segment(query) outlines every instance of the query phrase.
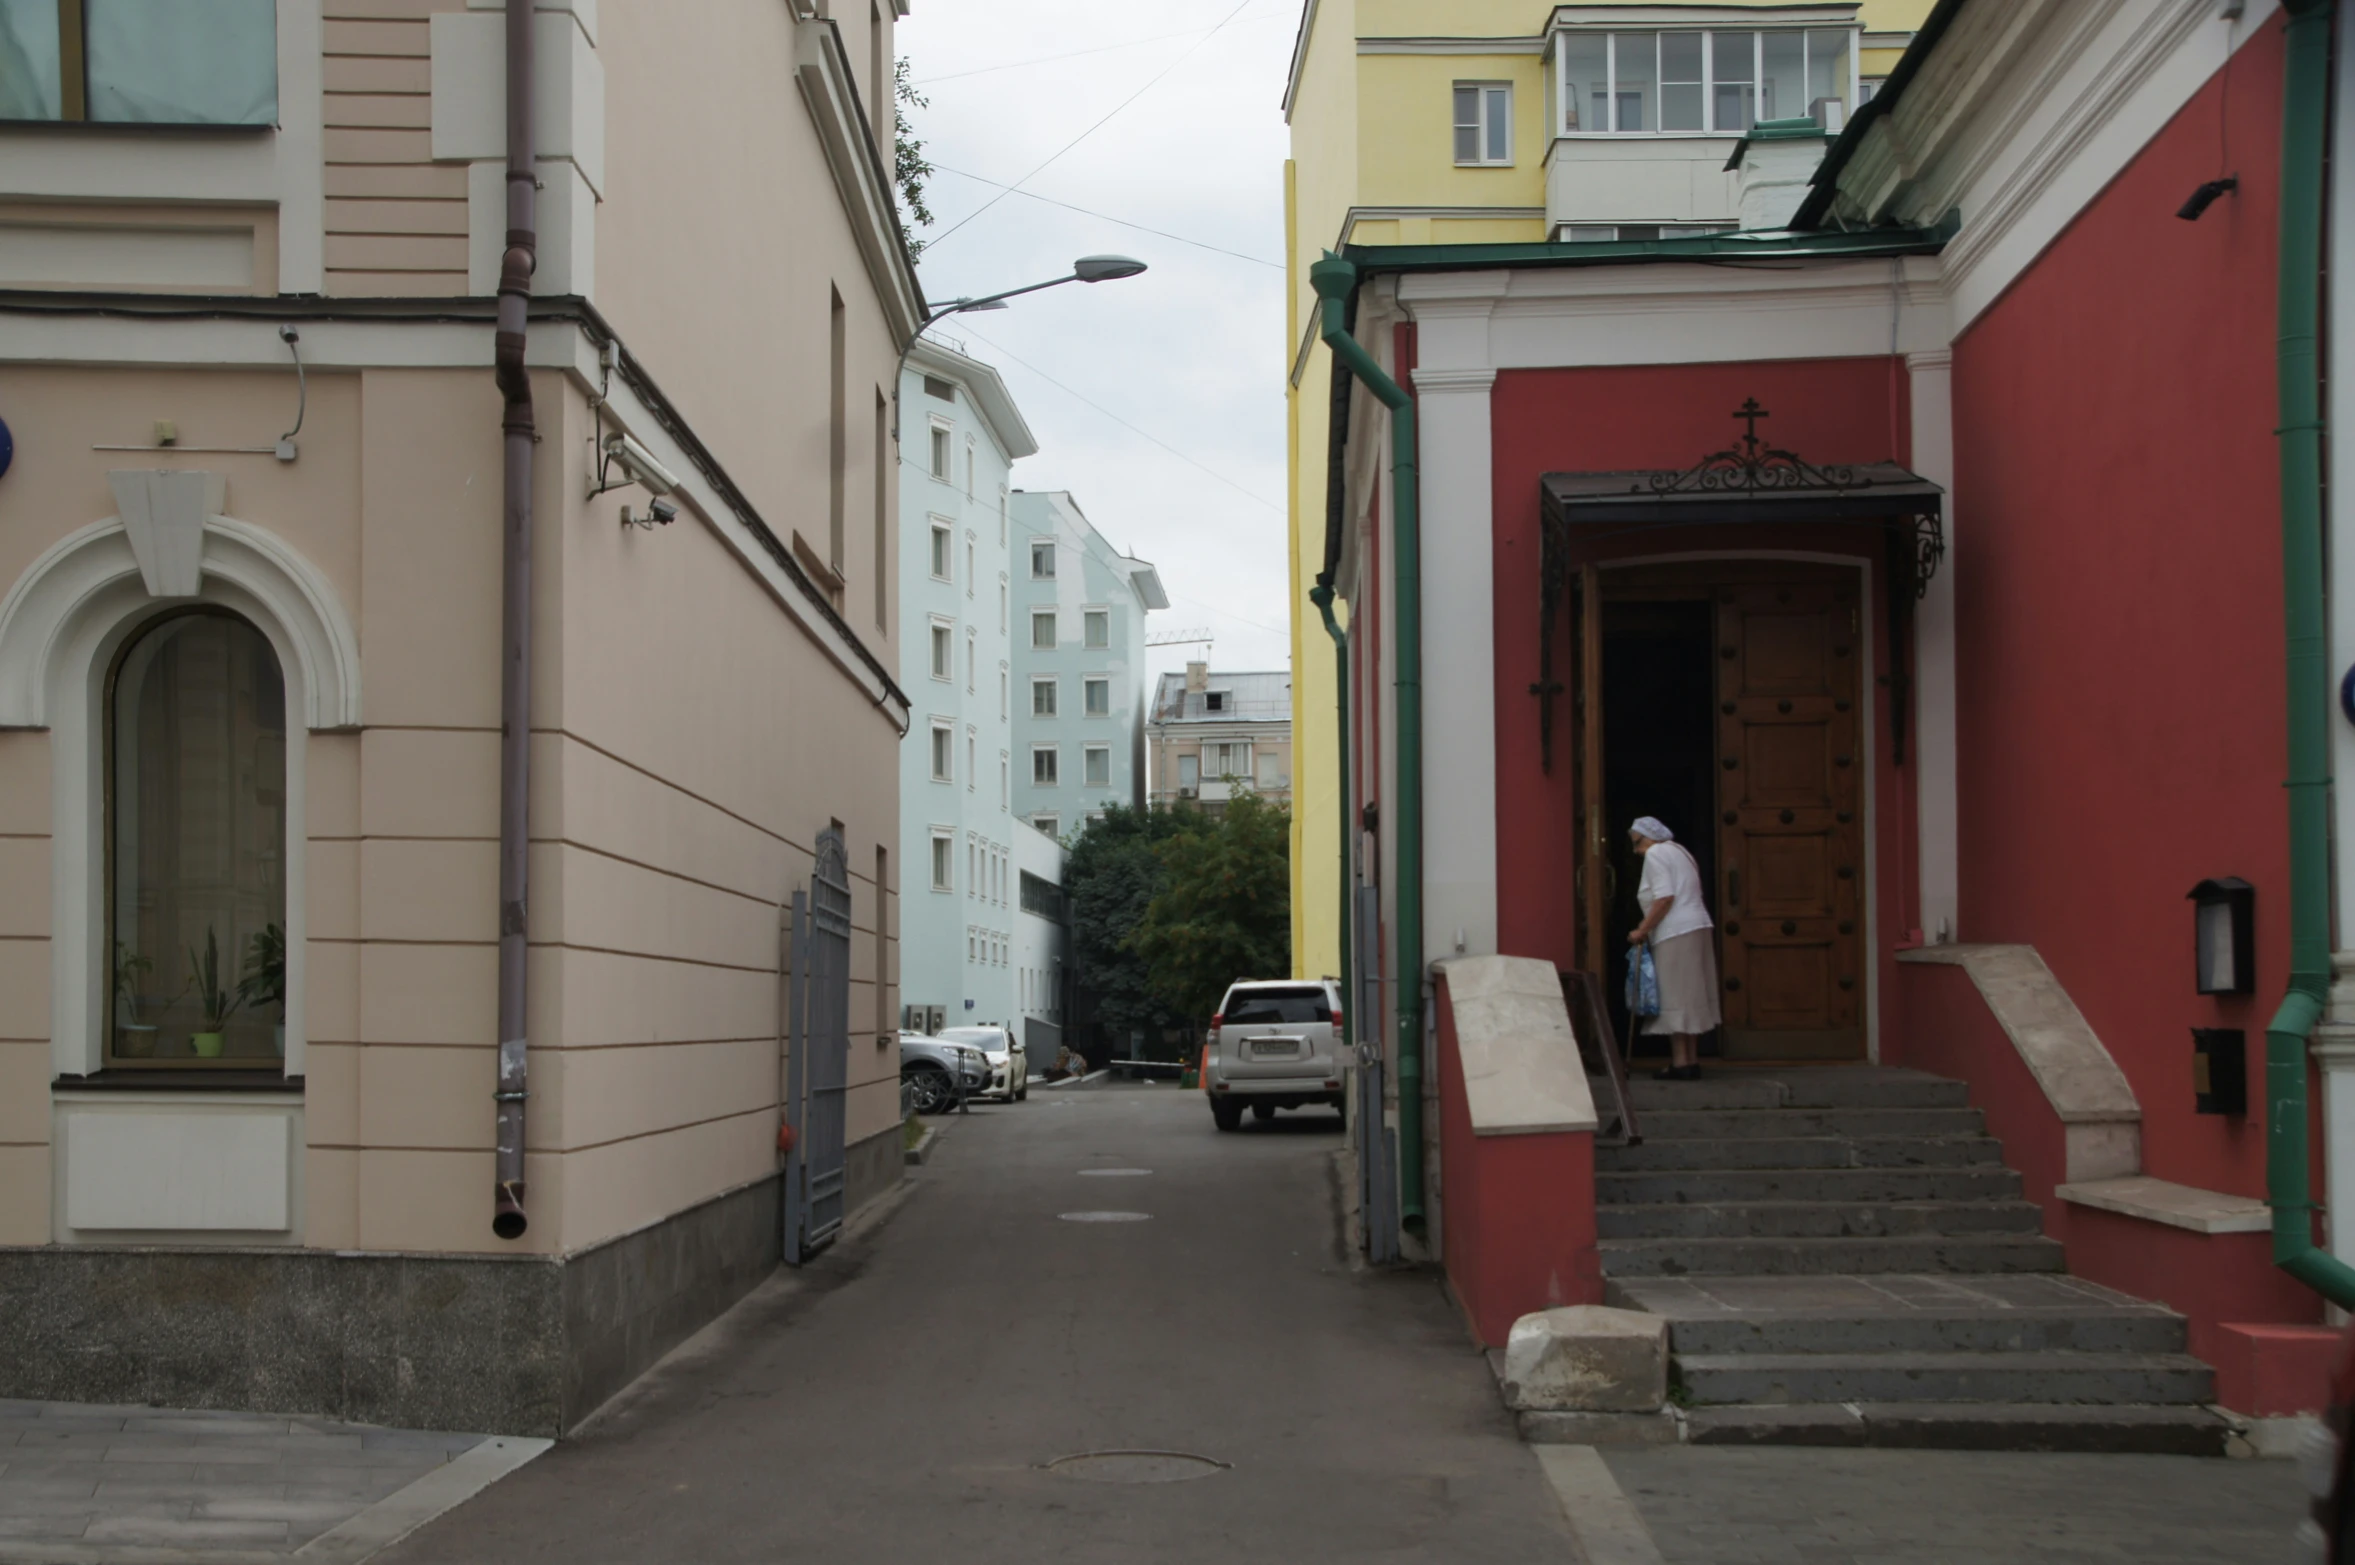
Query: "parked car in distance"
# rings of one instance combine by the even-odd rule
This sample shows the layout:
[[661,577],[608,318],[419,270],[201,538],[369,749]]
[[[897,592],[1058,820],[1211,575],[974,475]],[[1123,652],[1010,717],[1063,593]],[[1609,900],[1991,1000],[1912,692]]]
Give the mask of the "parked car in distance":
[[1232,984],[1211,1024],[1204,1052],[1201,1083],[1219,1130],[1237,1130],[1246,1106],[1261,1121],[1270,1120],[1278,1109],[1316,1105],[1342,1109],[1344,1074],[1341,1046],[1343,1011],[1338,986],[1330,982],[1245,980]]
[[910,1086],[915,1109],[919,1114],[938,1114],[957,1106],[960,1101],[983,1091],[989,1081],[990,1069],[986,1054],[979,1048],[909,1031],[899,1033],[901,1080]]
[[981,1048],[989,1060],[991,1078],[982,1095],[1010,1102],[1027,1100],[1027,1061],[1025,1045],[1006,1028],[994,1024],[945,1028],[938,1034],[941,1039]]

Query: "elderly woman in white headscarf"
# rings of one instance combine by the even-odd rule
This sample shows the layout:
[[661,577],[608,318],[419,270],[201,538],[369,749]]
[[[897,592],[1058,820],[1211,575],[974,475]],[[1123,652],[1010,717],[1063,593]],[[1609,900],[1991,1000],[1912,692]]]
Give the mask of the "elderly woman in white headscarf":
[[1644,1021],[1645,1034],[1669,1036],[1672,1063],[1655,1075],[1662,1080],[1697,1080],[1701,1076],[1697,1058],[1698,1036],[1720,1025],[1719,983],[1712,920],[1705,906],[1700,870],[1691,853],[1673,840],[1673,832],[1657,818],[1646,816],[1632,822],[1631,843],[1644,862],[1637,898],[1645,916],[1628,937],[1631,947],[1650,942],[1658,981],[1660,1013]]

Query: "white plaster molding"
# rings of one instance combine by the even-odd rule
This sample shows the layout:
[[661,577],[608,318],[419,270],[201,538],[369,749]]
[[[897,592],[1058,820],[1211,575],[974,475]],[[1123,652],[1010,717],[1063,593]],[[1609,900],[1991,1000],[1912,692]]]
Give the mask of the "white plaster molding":
[[2134,1175],[2059,1185],[2054,1193],[2068,1202],[2208,1235],[2265,1232],[2272,1226],[2271,1208],[2261,1199],[2204,1190],[2146,1176]]
[[1391,36],[1361,36],[1356,39],[1356,52],[1360,55],[1475,56],[1543,55],[1548,41],[1542,36],[1518,37]]
[[[110,973],[105,897],[104,701],[107,676],[118,650],[173,602],[148,595],[119,522],[110,519],[70,534],[27,570],[0,609],[0,697],[19,698],[26,650],[40,654],[37,714],[51,731],[51,1043],[53,1072],[60,1077],[89,1075],[100,1067]],[[307,610],[304,588],[268,578],[286,568],[275,552],[258,547],[250,536],[216,528],[206,551],[206,570],[194,600],[241,615],[267,637],[279,662],[290,714],[343,710],[357,722],[358,668],[337,666],[337,653],[309,645],[320,633],[299,623]],[[285,913],[288,935],[283,1069],[294,1076],[305,1072],[307,1012],[307,789],[309,726],[290,730],[286,747]],[[342,683],[332,697],[318,686],[329,678]]]
[[896,340],[910,340],[925,321],[920,291],[900,233],[889,170],[861,111],[854,78],[838,35],[829,23],[805,20],[796,27],[795,78],[842,200],[843,215],[863,256]]
[[2004,6],[1968,7],[1892,114],[1878,119],[1842,176],[1837,212],[1852,224],[1893,219],[1928,224],[1959,208],[1966,221],[1942,257],[1953,286],[1956,329],[1966,326],[2004,291],[2210,80],[2232,52],[2262,31],[2278,0],[2250,0],[2238,21],[2223,18],[2213,0],[2012,0]]
[[108,471],[108,481],[116,501],[119,517],[149,594],[159,598],[191,597],[199,590],[205,517],[226,510],[226,476],[197,470],[128,469]]
[[[1453,316],[1419,315],[1418,352],[1428,349],[1435,366],[1414,371],[1422,539],[1424,818],[1424,949],[1433,956],[1483,955],[1497,951],[1499,826],[1494,775],[1497,669],[1492,635],[1495,614],[1491,368],[1453,368],[1465,352],[1484,351],[1489,340],[1485,305],[1476,303]],[[1491,757],[1487,766],[1448,765],[1446,757]]]
[[1435,963],[1445,981],[1467,1104],[1476,1137],[1594,1131],[1599,1121],[1554,965],[1526,956],[1480,955]]
[[[0,602],[0,728],[48,728],[53,724],[57,672],[78,624],[122,585],[135,582],[141,599],[178,599],[204,596],[206,580],[217,580],[251,600],[282,630],[276,639],[289,672],[306,729],[355,729],[360,723],[361,685],[357,634],[331,583],[301,555],[267,529],[217,513],[203,517],[197,563],[171,553],[164,568],[192,567],[192,580],[166,575],[161,585],[184,590],[158,591],[136,548],[132,531],[120,517],[95,522],[61,538],[31,564]],[[159,475],[203,479],[211,474]],[[190,547],[183,534],[172,549]]]
[[1412,385],[1420,395],[1442,395],[1483,394],[1492,389],[1497,373],[1493,368],[1467,369],[1441,369],[1418,366],[1411,374]]
[[1963,967],[2041,1089],[2064,1129],[2066,1179],[2071,1185],[2141,1174],[2140,1108],[2129,1081],[2035,948],[2024,944],[1948,944],[1898,952],[1899,963]]
[[1943,520],[1948,548],[1914,611],[1914,713],[1911,754],[1916,790],[1919,919],[1923,938],[1933,943],[1951,942],[1960,936],[1958,656],[1955,623],[1955,470],[1952,407],[1952,350],[1934,349],[1909,354],[1912,468],[1947,491]]
[[1755,270],[1686,264],[1415,274],[1398,278],[1399,301],[1425,329],[1418,339],[1418,357],[1436,367],[1540,368],[1885,356],[1950,350],[1951,315],[1936,257],[1815,263],[1796,270]]

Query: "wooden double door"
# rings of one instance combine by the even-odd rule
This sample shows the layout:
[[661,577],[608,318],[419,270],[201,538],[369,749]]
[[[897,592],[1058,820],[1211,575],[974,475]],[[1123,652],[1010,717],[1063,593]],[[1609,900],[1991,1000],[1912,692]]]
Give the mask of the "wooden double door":
[[1703,866],[1718,932],[1723,1014],[1719,1051],[1732,1060],[1862,1059],[1867,1001],[1864,801],[1870,770],[1862,696],[1866,624],[1857,571],[1801,563],[1729,561],[1582,573],[1573,673],[1579,719],[1574,745],[1582,859],[1577,877],[1582,965],[1616,976],[1624,960],[1626,932],[1641,915],[1634,892],[1641,865],[1626,843],[1628,821],[1648,813],[1666,820]]

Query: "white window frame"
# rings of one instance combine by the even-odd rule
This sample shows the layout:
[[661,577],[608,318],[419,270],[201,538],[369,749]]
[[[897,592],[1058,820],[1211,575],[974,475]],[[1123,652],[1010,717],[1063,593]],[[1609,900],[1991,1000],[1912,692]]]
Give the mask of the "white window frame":
[[931,422],[930,475],[936,482],[952,482],[953,444],[953,427],[950,421],[935,416]]
[[[1083,681],[1083,716],[1090,718],[1107,718],[1111,715],[1110,700],[1110,676],[1088,676]],[[1096,698],[1100,693],[1102,700],[1099,708]]]
[[[1109,606],[1083,607],[1083,629],[1082,650],[1108,650],[1110,645],[1110,611]],[[1099,641],[1090,639],[1089,633],[1099,625],[1103,628],[1103,639]]]
[[969,793],[977,790],[978,775],[977,756],[977,729],[972,725],[968,725],[966,733],[967,741],[967,786]]
[[1031,820],[1032,827],[1050,838],[1059,838],[1060,830],[1060,815],[1053,813],[1034,815]]
[[952,828],[935,826],[930,829],[931,855],[929,870],[931,877],[931,890],[937,893],[954,894],[954,832]]
[[[1055,650],[1059,645],[1059,611],[1032,609],[1031,614],[1031,636],[1030,645],[1033,650]],[[1038,638],[1039,626],[1043,619],[1050,627],[1050,639],[1042,643]]]
[[[932,749],[929,756],[932,782],[953,784],[954,746],[954,723],[948,720],[935,718],[930,723]],[[942,764],[944,757],[948,763],[945,769]]]
[[[1055,675],[1032,676],[1030,717],[1035,718],[1055,718],[1059,716],[1059,680]],[[1045,692],[1046,704],[1042,707],[1040,703],[1041,691]]]
[[966,573],[965,586],[968,599],[974,598],[977,590],[978,576],[976,561],[976,533],[969,527],[966,531]]
[[[1031,579],[1035,581],[1057,579],[1056,550],[1052,538],[1034,538],[1030,545]],[[1045,566],[1044,571],[1040,568],[1042,561]]]
[[[1812,34],[1842,32],[1848,34],[1846,50],[1848,69],[1842,119],[1852,118],[1861,105],[1861,29],[1852,26],[1746,27],[1573,27],[1556,30],[1549,54],[1552,79],[1550,85],[1552,135],[1576,139],[1617,138],[1637,136],[1733,138],[1745,134],[1747,128],[1719,129],[1716,125],[1716,51],[1710,35],[1724,31],[1754,34],[1752,80],[1753,120],[1764,86],[1763,35],[1770,32],[1799,33],[1802,37],[1801,81],[1807,81]],[[1702,33],[1704,130],[1661,130],[1661,76],[1658,49],[1655,43],[1652,88],[1655,97],[1648,110],[1651,129],[1621,130],[1617,125],[1619,110],[1617,34],[1659,34],[1673,32]],[[1612,121],[1608,128],[1566,128],[1570,105],[1567,52],[1571,36],[1603,38],[1606,79],[1605,101]]]
[[931,518],[930,523],[932,539],[930,562],[930,575],[933,580],[945,582],[953,581],[953,547],[954,535],[953,526],[947,519]]
[[965,474],[964,491],[968,501],[976,497],[977,444],[974,436],[967,434],[965,441]]
[[1001,813],[1010,813],[1010,752],[1001,749],[1000,756],[1001,802]]
[[[1091,744],[1083,748],[1083,787],[1106,788],[1112,786],[1111,769],[1111,747],[1107,744]],[[1100,781],[1097,776],[1099,760],[1102,775]]]
[[966,644],[967,654],[967,669],[966,692],[970,695],[977,693],[978,649],[977,630],[968,624]]
[[936,680],[953,683],[954,675],[954,620],[941,616],[929,616],[930,651],[930,677]]
[[[1034,743],[1031,747],[1033,770],[1033,786],[1041,788],[1055,788],[1060,786],[1060,747],[1054,743]],[[1051,775],[1042,777],[1041,758],[1047,762],[1044,770]]]
[[[1510,167],[1514,165],[1513,107],[1514,85],[1507,81],[1483,80],[1457,80],[1451,85],[1451,137],[1456,167]],[[1468,128],[1473,134],[1474,156],[1464,157],[1461,136]],[[1472,106],[1472,119],[1465,120],[1463,103],[1468,93]],[[1500,127],[1503,145],[1501,157],[1494,149]]]

